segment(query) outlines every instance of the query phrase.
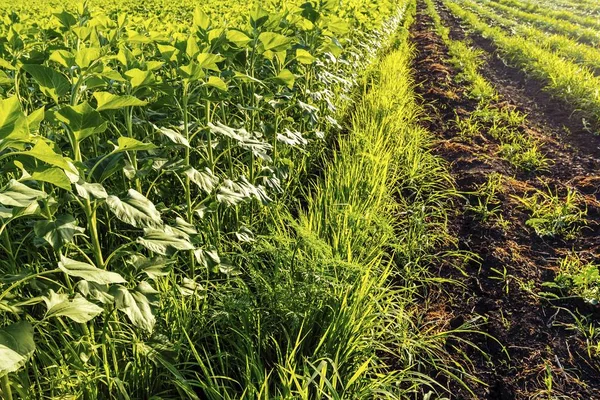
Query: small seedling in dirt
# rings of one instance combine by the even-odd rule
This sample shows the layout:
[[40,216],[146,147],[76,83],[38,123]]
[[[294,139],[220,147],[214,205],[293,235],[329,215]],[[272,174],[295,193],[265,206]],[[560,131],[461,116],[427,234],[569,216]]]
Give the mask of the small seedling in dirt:
[[544,287],[559,290],[562,295],[580,297],[590,304],[597,305],[600,301],[600,274],[599,267],[592,263],[587,263],[575,254],[570,254],[561,260],[557,274],[553,282],[544,283]]
[[581,229],[586,223],[585,218],[588,210],[579,206],[582,202],[581,197],[577,191],[567,187],[567,193],[565,197],[561,199],[557,192],[553,192],[548,188],[547,192],[537,190],[533,195],[525,197],[512,196],[516,199],[531,213],[531,217],[526,221],[526,225],[534,229],[537,235],[541,237],[555,237],[559,236],[567,239],[571,239],[575,238]]
[[517,138],[508,143],[502,144],[500,148],[500,155],[513,166],[520,170],[527,172],[546,170],[549,164],[549,160],[540,150],[537,144],[528,139],[521,138]]
[[503,326],[506,330],[509,330],[511,328],[512,324],[510,320],[505,315],[502,309],[500,309],[500,319]]
[[473,212],[477,218],[482,222],[488,222],[493,218],[502,219],[501,213],[500,201],[497,196],[497,193],[501,191],[502,187],[503,177],[500,173],[492,173],[486,182],[480,185],[477,189],[475,193],[477,197],[477,204],[467,204],[466,210]]
[[483,128],[477,120],[473,115],[469,115],[466,119],[461,117],[456,114],[455,123],[461,137],[468,138],[474,137],[480,135],[482,128]]
[[600,354],[600,327],[595,319],[590,316],[582,316],[578,311],[573,312],[565,310],[570,313],[574,322],[566,327],[574,331],[585,339],[587,354],[590,359],[596,359],[597,361]]
[[509,274],[507,268],[503,267],[502,271],[496,268],[491,268],[491,271],[497,274],[498,275],[494,275],[490,276],[490,279],[501,281],[503,284],[503,291],[507,294],[509,293],[510,287],[510,283],[512,279],[512,275]]

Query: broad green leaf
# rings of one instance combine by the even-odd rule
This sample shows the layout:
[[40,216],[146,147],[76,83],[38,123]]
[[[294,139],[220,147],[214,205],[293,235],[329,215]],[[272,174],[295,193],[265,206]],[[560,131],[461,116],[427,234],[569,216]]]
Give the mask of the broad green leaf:
[[137,290],[130,292],[128,289],[121,285],[117,285],[110,288],[110,294],[114,296],[116,308],[127,315],[131,322],[136,326],[149,332],[152,332],[156,321],[152,311],[150,302],[144,293]]
[[38,215],[42,212],[39,205],[37,202],[33,202],[28,206],[23,208],[21,207],[8,208],[6,207],[0,206],[0,218],[7,220],[10,219],[14,219],[25,216]]
[[94,180],[100,182],[104,181],[117,172],[122,170],[125,164],[124,161],[123,152],[118,152],[106,157],[99,157],[94,159],[86,160],[86,164],[90,169],[94,167],[93,176]]
[[77,18],[73,15],[64,10],[59,13],[55,13],[53,14],[60,22],[63,27],[68,30],[71,26],[74,26],[77,22]]
[[163,127],[159,127],[155,125],[152,126],[168,138],[174,143],[178,145],[181,145],[186,147],[190,147],[189,141],[180,133],[170,128]]
[[137,242],[153,252],[163,255],[165,255],[172,250],[193,250],[194,246],[190,243],[189,238],[180,234],[170,227],[166,226],[162,229],[144,229],[145,235],[137,239]]
[[121,46],[117,55],[117,60],[127,68],[132,68],[136,66],[137,65],[137,61],[131,50],[125,46]]
[[307,50],[301,49],[297,49],[296,52],[296,57],[297,61],[303,64],[308,65],[313,64],[316,59],[315,57],[310,54]]
[[111,211],[117,218],[126,223],[138,228],[146,227],[151,228],[161,227],[163,224],[160,213],[155,207],[153,203],[134,189],[129,189],[127,197],[122,199],[112,195],[106,199],[106,203]]
[[228,91],[228,87],[226,83],[220,78],[215,76],[210,76],[207,82],[206,81],[206,85],[217,89],[221,91],[226,92]]
[[128,34],[127,42],[133,44],[148,44],[152,43],[152,40],[148,37],[138,32],[132,30],[128,30],[127,34]]
[[87,300],[77,293],[71,301],[67,294],[58,294],[51,290],[47,296],[42,297],[47,307],[46,318],[64,316],[69,318],[79,323],[85,323],[91,320],[102,312],[103,309]]
[[0,140],[24,140],[28,139],[30,134],[27,119],[23,112],[21,110],[20,102],[16,96],[6,99],[0,101]]
[[197,41],[194,35],[190,35],[186,43],[186,53],[190,59],[195,57],[200,51]]
[[250,19],[251,26],[256,29],[260,27],[266,23],[268,21],[269,17],[269,13],[263,9],[259,4],[255,9],[251,11],[249,15]]
[[69,215],[60,215],[54,220],[49,220],[37,221],[34,226],[34,231],[37,237],[38,238],[51,245],[54,249],[58,250],[64,246],[64,245],[72,242],[75,235],[84,233],[85,229],[81,227],[77,226],[77,222],[73,216]]
[[88,200],[97,199],[105,199],[109,196],[106,190],[100,183],[89,183],[81,181],[74,184],[78,195],[83,198]]
[[92,282],[85,280],[80,280],[77,284],[77,288],[81,293],[85,297],[99,302],[103,304],[114,304],[114,297],[109,292],[109,285],[102,285]]
[[36,348],[34,340],[34,330],[32,325],[28,322],[24,321],[20,321],[4,327],[0,329],[0,377],[3,377],[9,373],[14,372],[21,368],[29,359],[33,354]]
[[218,182],[218,180],[209,168],[205,168],[205,170],[201,172],[197,170],[190,166],[188,169],[184,171],[185,175],[189,177],[191,181],[204,191],[208,193],[212,192]]
[[262,44],[265,51],[270,51],[277,52],[287,50],[292,42],[292,39],[283,35],[273,32],[264,32],[259,35],[258,39]]
[[221,56],[216,54],[206,53],[201,53],[196,56],[198,64],[201,68],[217,72],[221,71],[217,65],[217,63],[221,62],[225,60],[225,58]]
[[135,68],[127,71],[124,74],[129,80],[133,89],[136,89],[140,87],[152,85],[156,83],[155,78],[151,71],[143,71],[139,69]]
[[39,130],[39,126],[44,119],[45,117],[45,107],[42,107],[32,112],[28,115],[27,116],[27,121],[28,127],[30,132],[34,132]]
[[93,31],[91,27],[87,26],[77,26],[71,28],[71,30],[83,43],[83,41],[87,41],[90,37]]
[[64,123],[73,133],[76,139],[80,141],[95,134],[100,133],[105,131],[107,127],[107,123],[102,117],[100,113],[90,106],[87,101],[86,101],[76,106],[65,106],[56,111],[52,112],[51,114],[55,119]]
[[230,42],[241,48],[245,47],[251,40],[246,34],[238,30],[235,30],[231,29],[226,32],[226,39]]
[[62,256],[58,265],[60,269],[68,275],[74,277],[78,277],[88,281],[100,284],[106,284],[123,283],[127,281],[118,273],[100,269],[90,264],[70,259],[66,257]]
[[59,102],[59,98],[68,93],[71,89],[71,84],[65,75],[46,66],[29,64],[22,65],[22,68],[29,73],[38,84],[42,92],[47,96],[51,97],[57,105]]
[[191,82],[197,81],[202,78],[206,75],[205,71],[200,67],[198,63],[192,61],[190,64],[179,67],[179,72],[183,78]]
[[158,44],[157,46],[160,52],[162,57],[167,61],[177,61],[177,55],[179,54],[179,50],[175,47],[168,45],[164,45]]
[[31,150],[18,153],[20,154],[33,157],[48,164],[55,166],[68,171],[72,169],[71,166],[66,158],[59,154],[54,152],[54,151],[43,139],[39,139]]
[[60,64],[66,68],[72,68],[75,64],[75,56],[70,52],[66,50],[56,50],[50,55],[49,60],[54,61]]
[[14,80],[7,75],[4,71],[0,70],[0,86],[11,86],[14,84]]
[[93,94],[96,99],[98,104],[96,110],[100,111],[125,108],[126,107],[140,106],[144,106],[148,104],[147,102],[139,99],[133,96],[128,95],[120,96],[116,95],[106,92],[97,92]]
[[139,141],[136,139],[122,136],[117,139],[117,148],[114,152],[135,151],[151,150],[158,148],[153,144]]
[[156,71],[161,69],[165,63],[161,61],[146,61],[145,64],[145,69],[148,71]]
[[193,17],[193,21],[194,25],[205,31],[209,29],[210,25],[210,20],[207,14],[202,11],[199,7],[196,7],[194,11]]
[[293,73],[287,69],[284,69],[279,72],[279,74],[275,77],[275,81],[291,89],[293,88],[295,81],[295,77]]
[[81,48],[75,55],[75,63],[82,69],[87,69],[90,65],[101,57],[101,49],[94,47],[89,48]]
[[0,191],[0,204],[7,206],[21,207],[26,208],[32,203],[38,200],[44,199],[48,196],[45,192],[33,189],[13,179],[12,179],[7,186]]
[[42,182],[50,183],[58,187],[71,192],[71,182],[70,180],[62,169],[53,167],[41,167],[34,170],[31,174],[31,179]]
[[17,68],[11,64],[11,63],[4,59],[0,57],[0,68],[2,68],[10,70],[16,70]]

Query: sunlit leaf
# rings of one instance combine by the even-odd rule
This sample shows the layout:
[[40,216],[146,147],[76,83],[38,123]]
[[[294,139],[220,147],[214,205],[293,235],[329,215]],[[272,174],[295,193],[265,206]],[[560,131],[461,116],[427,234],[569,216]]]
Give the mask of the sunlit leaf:
[[16,96],[0,101],[0,140],[8,139],[13,140],[26,140],[29,136],[29,127],[26,116],[24,114],[21,110],[20,102]]
[[119,96],[106,92],[97,92],[93,94],[97,101],[97,106],[96,110],[99,111],[119,109],[127,107],[144,106],[148,104],[147,102],[130,95]]
[[45,192],[33,189],[13,179],[0,192],[0,204],[7,206],[22,207],[26,208],[33,202],[46,198],[47,194]]
[[107,127],[107,123],[102,117],[99,112],[92,108],[87,101],[86,101],[76,106],[65,106],[56,111],[52,112],[51,114],[55,119],[64,123],[73,133],[78,141],[80,141],[88,137],[105,131]]
[[171,250],[193,250],[194,246],[190,242],[188,238],[177,234],[173,229],[168,226],[162,229],[144,229],[144,236],[137,239],[137,242],[153,252],[163,255],[165,255]]
[[59,98],[70,92],[71,85],[66,76],[61,73],[46,66],[30,64],[26,64],[21,67],[29,73],[38,84],[41,90],[45,95],[51,97],[58,105],[59,101]]
[[77,222],[72,215],[58,215],[55,220],[47,220],[37,221],[34,226],[34,231],[37,237],[49,244],[55,249],[57,250],[63,247],[64,245],[72,242],[75,235],[84,233],[85,229],[81,227],[77,226]]
[[33,354],[36,348],[34,341],[34,330],[32,325],[28,322],[24,321],[20,321],[4,327],[0,329],[0,378],[21,368],[30,358]]
[[100,284],[108,284],[123,283],[127,281],[118,273],[100,269],[90,264],[70,259],[66,257],[62,256],[58,265],[60,269],[68,275],[74,277],[78,277],[88,281],[94,282]]
[[67,294],[58,294],[51,290],[47,296],[42,297],[47,307],[46,318],[64,316],[69,318],[78,323],[86,323],[101,313],[102,313],[103,309],[87,300],[77,293],[71,301]]
[[130,189],[127,196],[122,199],[112,195],[106,199],[106,203],[115,216],[124,222],[139,228],[145,227],[152,228],[160,227],[163,225],[160,212],[156,208],[152,202],[134,189]]
[[118,138],[117,143],[118,148],[114,152],[131,151],[140,151],[156,149],[157,148],[154,144],[150,143],[142,142],[136,139],[122,136]]
[[136,326],[149,332],[152,332],[156,321],[154,314],[153,314],[150,302],[144,293],[136,290],[131,293],[128,289],[121,285],[117,285],[110,288],[110,294],[114,296],[116,308],[127,315],[130,321]]

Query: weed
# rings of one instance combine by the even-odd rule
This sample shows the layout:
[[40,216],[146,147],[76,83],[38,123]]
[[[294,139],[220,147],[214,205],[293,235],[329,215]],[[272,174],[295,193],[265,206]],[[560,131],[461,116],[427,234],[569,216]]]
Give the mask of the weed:
[[475,194],[477,197],[477,204],[466,204],[466,210],[474,213],[478,220],[483,222],[487,222],[493,219],[500,221],[504,221],[501,217],[501,203],[497,196],[502,191],[503,177],[500,173],[494,173],[489,175],[487,181],[479,186]]
[[555,237],[559,236],[569,239],[575,238],[586,222],[585,217],[588,209],[581,209],[582,200],[580,196],[576,190],[567,187],[566,195],[562,199],[557,192],[552,192],[548,187],[546,192],[537,190],[534,194],[524,197],[515,197],[521,204],[524,208],[528,210],[531,214],[530,218],[526,221],[526,225],[534,229],[537,235],[541,237]]

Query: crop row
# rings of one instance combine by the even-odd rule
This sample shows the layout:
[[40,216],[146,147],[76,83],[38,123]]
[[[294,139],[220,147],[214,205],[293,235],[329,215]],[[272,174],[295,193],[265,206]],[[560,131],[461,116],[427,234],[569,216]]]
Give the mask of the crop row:
[[456,114],[456,125],[463,140],[469,141],[485,132],[500,143],[498,154],[515,168],[529,172],[545,169],[547,165],[547,160],[541,152],[539,144],[527,134],[521,131],[521,127],[525,124],[525,116],[517,111],[499,107],[498,102],[499,96],[494,87],[481,75],[480,71],[484,63],[482,51],[474,49],[467,41],[454,40],[449,37],[449,30],[443,23],[432,0],[425,0],[428,13],[433,20],[435,29],[447,46],[450,57],[450,63],[460,72],[456,75],[459,82],[468,88],[469,96],[479,101],[477,107],[468,117]]
[[[243,20],[227,26],[199,8],[188,14],[183,7],[173,15],[146,8],[129,13],[95,12],[83,2],[73,11],[30,13],[5,15],[0,30],[0,148],[0,223],[1,287],[0,373],[3,397],[11,398],[11,389],[23,396],[106,398],[144,398],[159,392],[163,397],[216,398],[303,394],[308,399],[312,392],[296,381],[298,375],[312,376],[315,366],[360,336],[324,344],[327,332],[339,321],[325,310],[341,309],[363,266],[374,247],[356,240],[350,230],[332,240],[311,223],[297,219],[312,192],[306,180],[326,149],[324,144],[338,133],[364,70],[398,27],[406,4],[398,8],[385,1],[378,10],[359,0],[340,8],[331,2],[292,4],[280,10],[245,9],[239,4],[222,14]],[[361,367],[373,356],[363,352],[332,360],[331,369],[350,392],[352,383],[363,383]],[[361,232],[369,237],[374,233],[362,227]]]
[[515,18],[524,23],[530,23],[548,32],[552,32],[566,35],[572,38],[589,44],[596,45],[600,42],[600,34],[598,30],[580,26],[570,22],[547,16],[542,13],[533,13],[522,11],[517,8],[495,2],[491,0],[483,0],[481,3],[502,14]]
[[511,32],[534,42],[542,47],[552,51],[591,69],[596,73],[600,72],[600,49],[584,44],[578,42],[562,35],[547,33],[513,19],[506,18],[491,10],[472,1],[465,0],[461,3],[470,10],[475,12],[482,17],[490,24],[502,26],[507,32]]
[[481,20],[480,16],[462,7],[463,0],[453,0],[444,2],[452,12],[464,21],[473,29],[493,41],[499,51],[508,62],[520,68],[545,82],[547,90],[554,95],[574,105],[585,113],[596,123],[600,120],[600,94],[597,89],[600,84],[600,79],[587,69],[571,62],[554,53],[539,46],[523,37],[507,35],[501,28],[491,26]]
[[545,5],[543,6],[538,3],[531,3],[521,0],[492,0],[495,2],[500,4],[527,12],[532,14],[541,15],[559,20],[563,20],[585,27],[593,29],[600,29],[600,22],[597,18],[590,16],[581,16],[565,10],[555,10]]

